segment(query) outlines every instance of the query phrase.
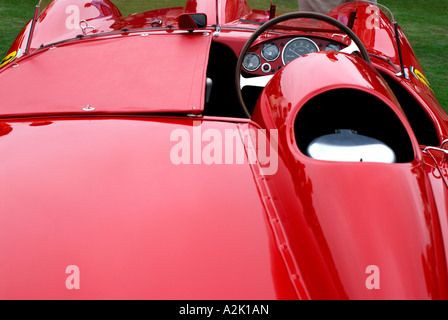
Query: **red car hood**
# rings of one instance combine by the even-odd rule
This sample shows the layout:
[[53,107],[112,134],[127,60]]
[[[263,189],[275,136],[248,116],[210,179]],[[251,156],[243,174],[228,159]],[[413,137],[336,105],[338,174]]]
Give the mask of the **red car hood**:
[[[0,299],[67,299],[76,298],[113,299],[117,298],[134,299],[268,299],[296,297],[277,248],[249,165],[175,165],[170,159],[171,150],[176,142],[169,139],[175,129],[191,130],[193,121],[131,120],[67,120],[2,123],[0,142],[0,236]],[[79,268],[80,290],[69,290],[65,285],[70,274],[65,271],[70,265]],[[203,129],[211,127],[220,131],[237,128],[236,123],[204,122]]]

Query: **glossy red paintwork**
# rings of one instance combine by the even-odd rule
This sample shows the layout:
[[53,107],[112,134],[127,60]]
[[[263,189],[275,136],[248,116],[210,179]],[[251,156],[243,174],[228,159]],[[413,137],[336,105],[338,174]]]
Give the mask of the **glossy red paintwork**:
[[[137,112],[177,112],[200,113],[204,107],[204,92],[206,67],[211,39],[210,33],[206,36],[199,34],[187,35],[183,32],[179,34],[161,34],[150,38],[139,35],[107,39],[99,41],[86,41],[74,45],[70,43],[30,55],[21,61],[19,67],[13,68],[11,64],[8,70],[0,74],[0,96],[11,95],[16,96],[0,113],[5,116],[25,114],[60,113],[73,113],[82,112],[88,105],[96,109],[90,113]],[[180,64],[184,72],[173,78],[170,72],[176,72]],[[28,88],[26,95],[21,94],[23,89],[17,82]],[[82,77],[74,77],[74,70]],[[48,70],[45,72],[36,72],[36,70]],[[147,48],[149,40],[152,48]],[[172,94],[174,86],[177,94]],[[139,61],[142,54],[145,60]],[[107,72],[113,67],[113,73]],[[41,108],[45,104],[45,111]],[[174,66],[173,61],[177,62]]]
[[[6,163],[2,162],[0,189],[2,195],[0,232],[6,241],[0,242],[1,259],[0,298],[51,299],[60,298],[211,299],[235,298],[240,299],[296,298],[280,259],[250,167],[246,165],[176,165],[169,162],[170,150],[176,142],[169,141],[174,127],[184,129],[193,134],[193,119],[101,119],[10,122],[2,124],[13,129],[1,138],[1,152],[8,155]],[[65,287],[65,267],[73,264],[79,266],[82,273],[82,290],[69,291]],[[237,123],[204,121],[199,128],[204,131],[210,128],[220,131],[237,128]]]
[[[295,140],[301,138],[294,136],[294,118],[306,101],[322,92],[339,88],[357,88],[379,97],[392,108],[401,119],[406,124],[400,107],[380,76],[357,58],[339,53],[323,53],[306,56],[295,60],[275,75],[260,97],[259,103],[261,107],[254,116],[254,120],[269,129],[276,128],[279,132],[279,148],[283,153],[280,157],[284,162],[284,175],[274,175],[271,179],[275,191],[290,183],[290,187],[272,196],[282,203],[288,203],[288,210],[279,210],[279,219],[289,221],[287,236],[291,250],[297,261],[298,277],[303,279],[301,284],[307,292],[305,297],[313,299],[341,299],[355,297],[362,299],[412,299],[443,298],[447,293],[445,287],[439,287],[440,281],[446,283],[446,269],[444,248],[438,244],[443,243],[433,197],[423,171],[418,144],[414,136],[413,141],[416,158],[413,163],[392,165],[382,164],[369,164],[337,163],[310,159],[298,150]],[[378,291],[371,291],[360,285],[363,275],[356,273],[371,264],[389,271],[387,282],[397,284]],[[383,255],[383,248],[391,248],[399,256]],[[315,64],[322,67],[319,74],[313,73]],[[344,74],[343,81],[334,75]],[[408,133],[412,136],[412,129],[407,125]],[[432,266],[433,270],[427,271],[428,265]],[[313,231],[307,230],[306,225]]]
[[[396,66],[393,69],[389,64],[386,68],[391,75],[398,73],[400,64],[396,43],[394,30],[385,13],[377,9],[373,11],[374,6],[367,3],[362,3],[350,2],[341,6],[338,10],[334,10],[329,13],[330,16],[341,19],[341,16],[347,19],[350,11],[356,9],[358,14],[354,24],[353,29],[364,44],[369,52],[385,59],[389,59]],[[443,122],[443,125],[439,127],[439,132],[443,132],[441,141],[448,137],[446,129],[448,123],[448,119],[446,113],[440,106],[431,88],[426,85],[416,77],[410,69],[412,67],[425,74],[404,32],[398,27],[400,35],[400,45],[402,49],[403,57],[403,61],[406,68],[405,72],[409,76],[409,81],[402,81],[402,84],[421,104],[426,105],[425,109],[432,117],[435,124]],[[372,22],[370,16],[374,12],[378,12],[377,19],[378,28],[366,28],[367,21]],[[384,64],[376,60],[380,65]]]
[[[264,123],[263,127],[269,128],[274,127],[278,128],[285,127],[285,130],[291,130],[294,120],[302,105],[312,97],[316,96],[320,93],[341,88],[349,88],[364,91],[379,98],[389,105],[406,125],[405,117],[396,97],[392,94],[383,78],[371,67],[360,58],[338,52],[322,52],[304,56],[293,61],[275,74],[269,85],[263,92],[259,101],[260,108],[256,109],[252,119],[258,123]],[[414,149],[417,154],[418,143],[414,140]],[[315,72],[315,65],[321,66],[319,73]],[[407,125],[408,134],[412,135],[412,129]],[[360,108],[363,108],[360,101]]]
[[[92,34],[122,30],[124,28],[133,29],[148,28],[154,20],[162,19],[162,26],[177,25],[177,17],[183,13],[206,13],[209,25],[216,24],[216,17],[222,25],[231,22],[248,15],[253,15],[245,0],[220,0],[217,6],[214,1],[206,1],[188,0],[184,7],[170,8],[150,11],[138,14],[133,14],[124,18],[118,8],[109,0],[58,0],[50,3],[41,13],[36,23],[35,32],[30,48],[33,50],[47,44],[76,37],[83,32],[77,22],[84,19],[89,23],[94,22],[95,30],[90,30]],[[19,35],[8,53],[20,48],[25,52],[30,26],[29,22]],[[216,6],[220,10],[216,14]]]
[[[243,22],[240,18],[260,22],[268,18],[268,11],[250,10],[244,0],[188,0],[184,7],[155,10],[123,17],[111,1],[76,1],[81,17],[97,29],[77,38],[82,30],[66,28],[69,7],[76,3],[72,0],[56,0],[40,14],[29,54],[24,56],[30,25],[26,26],[8,53],[22,50],[15,60],[0,69],[0,213],[0,299],[448,299],[448,252],[448,168],[443,150],[422,151],[404,109],[380,73],[390,76],[416,101],[433,123],[439,143],[448,136],[448,118],[423,78],[421,67],[402,31],[401,43],[407,78],[398,74],[399,63],[392,26],[382,13],[378,29],[365,28],[370,3],[347,3],[329,13],[343,22],[355,8],[359,12],[353,28],[372,55],[372,65],[353,55],[335,52],[312,53],[295,60],[278,70],[261,93],[251,119],[207,115],[205,96],[209,57],[215,44],[225,45],[237,56],[257,25]],[[413,158],[400,164],[335,162],[312,159],[300,152],[294,127],[297,116],[310,100],[333,89],[352,89],[377,98],[398,120],[411,147]],[[207,164],[201,156],[230,132],[234,144],[222,152],[241,150],[245,161]],[[250,162],[249,158],[263,147],[245,135],[251,131],[265,134],[271,146],[270,157],[277,160],[273,172],[267,175],[262,161]],[[177,30],[177,18],[181,13],[207,13],[209,27],[191,32]],[[80,268],[80,289],[68,289],[66,267],[74,265]],[[187,163],[173,163],[173,150],[180,142],[188,144]],[[381,288],[367,287],[369,265],[380,269]],[[308,32],[298,30],[294,34],[301,37]]]

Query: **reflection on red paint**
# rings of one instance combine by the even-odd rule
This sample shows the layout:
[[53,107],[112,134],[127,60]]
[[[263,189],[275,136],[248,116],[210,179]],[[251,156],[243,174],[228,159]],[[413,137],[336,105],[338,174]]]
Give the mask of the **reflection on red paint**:
[[13,129],[9,124],[5,123],[0,123],[0,136],[4,136],[10,133]]
[[35,127],[40,126],[44,126],[49,125],[53,123],[52,121],[41,121],[37,122],[34,122],[30,124],[30,126]]

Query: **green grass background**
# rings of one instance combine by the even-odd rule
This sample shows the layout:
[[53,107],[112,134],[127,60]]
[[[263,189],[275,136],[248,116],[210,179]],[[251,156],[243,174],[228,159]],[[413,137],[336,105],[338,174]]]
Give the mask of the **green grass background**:
[[[448,0],[379,0],[380,3],[388,7],[393,12],[396,19],[408,37],[428,79],[441,105],[448,111]],[[32,18],[37,0],[0,0],[0,59],[5,55],[17,35],[26,23]],[[111,0],[121,11],[124,16],[134,12],[142,12],[156,8],[174,6],[183,6],[186,0]],[[277,5],[279,13],[298,10],[297,0],[275,0],[273,2]],[[270,0],[247,0],[252,9],[259,9],[268,10]],[[43,0],[42,7],[48,4],[51,0]]]

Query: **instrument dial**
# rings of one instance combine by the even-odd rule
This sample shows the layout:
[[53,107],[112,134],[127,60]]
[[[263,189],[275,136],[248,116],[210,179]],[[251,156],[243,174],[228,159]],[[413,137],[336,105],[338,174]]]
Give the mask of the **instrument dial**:
[[314,52],[318,52],[319,50],[318,46],[311,40],[307,38],[295,38],[290,41],[285,45],[282,56],[283,63],[286,64],[293,60],[306,54]]
[[256,71],[260,66],[261,64],[261,59],[259,55],[255,53],[251,52],[244,57],[243,62],[242,64],[244,69],[250,72]]
[[333,43],[331,43],[327,44],[324,48],[323,51],[340,51],[341,49],[342,48],[338,45]]
[[277,59],[279,57],[280,53],[280,49],[277,44],[273,43],[268,43],[264,44],[261,50],[261,56],[267,61],[273,61]]

